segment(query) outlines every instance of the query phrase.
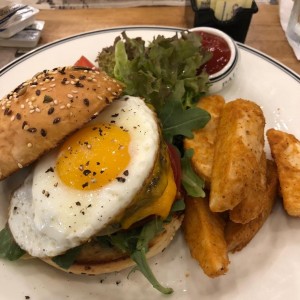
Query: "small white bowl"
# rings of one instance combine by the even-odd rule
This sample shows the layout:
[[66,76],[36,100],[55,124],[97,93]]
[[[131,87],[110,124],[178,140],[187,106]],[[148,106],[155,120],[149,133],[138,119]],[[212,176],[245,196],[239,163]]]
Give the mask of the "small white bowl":
[[219,71],[213,74],[209,75],[209,80],[211,84],[209,91],[211,93],[216,93],[220,91],[229,85],[233,80],[236,74],[237,68],[239,61],[239,51],[237,45],[231,37],[225,33],[217,29],[210,27],[196,27],[188,30],[191,32],[205,32],[222,38],[227,44],[230,50],[231,54],[228,63]]

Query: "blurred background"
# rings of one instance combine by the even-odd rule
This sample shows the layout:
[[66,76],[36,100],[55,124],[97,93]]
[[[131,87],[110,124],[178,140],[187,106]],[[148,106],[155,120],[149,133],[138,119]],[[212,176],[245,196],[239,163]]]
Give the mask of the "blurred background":
[[299,62],[300,56],[299,35],[293,35],[296,29],[300,27],[299,21],[289,27],[292,8],[298,4],[300,0],[295,0],[295,5],[293,0],[229,0],[0,0],[0,68],[4,66],[17,57],[41,45],[78,33],[92,30],[123,26],[153,25],[189,28],[200,26],[216,27],[227,33],[238,42],[244,43],[261,51],[280,61],[299,74],[300,70]]

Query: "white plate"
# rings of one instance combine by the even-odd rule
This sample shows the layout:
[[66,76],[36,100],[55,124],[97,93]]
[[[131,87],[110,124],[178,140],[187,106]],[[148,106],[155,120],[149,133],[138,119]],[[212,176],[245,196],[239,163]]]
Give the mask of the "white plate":
[[[154,272],[162,283],[174,288],[174,293],[169,299],[199,299],[203,300],[242,299],[298,299],[300,295],[300,220],[287,217],[279,203],[262,229],[255,238],[242,252],[230,255],[231,263],[227,275],[214,279],[207,278],[190,255],[181,235],[177,236],[171,245],[162,253],[150,261]],[[0,259],[0,299],[23,299],[29,295],[31,300],[64,299],[107,299],[167,299],[150,286],[140,273],[136,272],[127,278],[128,270],[114,274],[92,277],[71,275],[58,271],[39,261],[32,262],[26,261],[8,262]],[[244,45],[239,44],[241,55],[240,69],[232,85],[222,92],[228,101],[239,97],[253,100],[262,106],[267,121],[266,128],[274,127],[296,134],[300,139],[300,121],[299,117],[300,105],[300,77],[269,57]],[[21,82],[29,78],[34,74],[44,69],[73,64],[83,54],[93,62],[100,48],[113,44],[114,38],[122,31],[126,29],[130,37],[141,36],[146,40],[151,40],[153,36],[160,34],[171,37],[177,29],[173,28],[150,27],[125,27],[84,33],[43,46],[23,56],[0,70],[0,98],[13,89]],[[15,176],[0,184],[0,229],[4,226],[6,219],[6,211],[8,204],[9,185],[16,184]]]

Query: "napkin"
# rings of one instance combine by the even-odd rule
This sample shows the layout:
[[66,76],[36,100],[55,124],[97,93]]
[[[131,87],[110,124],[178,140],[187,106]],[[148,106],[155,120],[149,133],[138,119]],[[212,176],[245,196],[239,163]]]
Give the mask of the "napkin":
[[[281,25],[285,33],[287,32],[287,28],[292,9],[294,4],[293,0],[280,0],[279,5],[279,13]],[[286,35],[287,39],[295,54],[295,55],[299,61],[300,59],[300,43],[293,41],[287,34]]]

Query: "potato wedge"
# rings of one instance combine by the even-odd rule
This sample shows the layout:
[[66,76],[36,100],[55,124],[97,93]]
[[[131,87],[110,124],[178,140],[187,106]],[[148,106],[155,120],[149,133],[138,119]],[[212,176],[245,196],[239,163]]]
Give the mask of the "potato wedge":
[[267,160],[267,191],[266,196],[263,200],[262,211],[259,216],[255,219],[246,224],[241,224],[235,223],[230,220],[227,223],[225,227],[225,237],[229,251],[233,252],[242,250],[254,237],[265,222],[270,214],[274,205],[276,197],[278,184],[278,180],[277,169],[274,161]]
[[190,197],[186,199],[186,205],[185,216],[183,222],[184,235],[190,250],[192,257],[196,259],[206,275],[212,278],[226,273],[228,269],[229,261],[227,250],[227,245],[224,236],[224,222],[219,214],[211,212],[209,208],[208,199],[204,198],[194,198]]
[[283,205],[286,211],[289,215],[294,216],[300,217],[300,141],[293,135],[278,130],[272,129],[267,130],[267,136],[271,150],[272,155],[276,163],[278,170],[280,187],[283,200]]
[[260,167],[260,163],[264,154],[264,130],[265,120],[261,108],[253,102],[241,99],[236,100],[226,103],[223,110],[217,133],[212,171],[210,199],[210,209],[215,212],[219,212],[231,210],[248,196],[246,192],[246,187],[251,185],[254,193],[259,193],[266,188],[265,182],[261,182],[261,186],[257,186],[255,178]]
[[225,101],[223,97],[219,95],[213,95],[202,98],[197,104],[197,107],[201,108],[209,112],[211,116],[210,120],[205,127],[194,132],[194,137],[191,139],[184,139],[184,148],[187,149],[191,148],[194,149],[194,154],[192,158],[192,163],[195,171],[199,176],[205,180],[206,187],[209,188],[211,180],[211,172],[213,163],[214,149],[215,141],[217,133],[217,129],[223,107],[224,107]]
[[264,151],[261,156],[261,160],[256,169],[252,169],[253,175],[252,179],[247,182],[244,188],[245,197],[241,202],[230,211],[229,217],[233,222],[238,223],[246,224],[253,220],[259,216],[263,208],[263,204],[264,200],[267,196],[266,185],[266,156]]

